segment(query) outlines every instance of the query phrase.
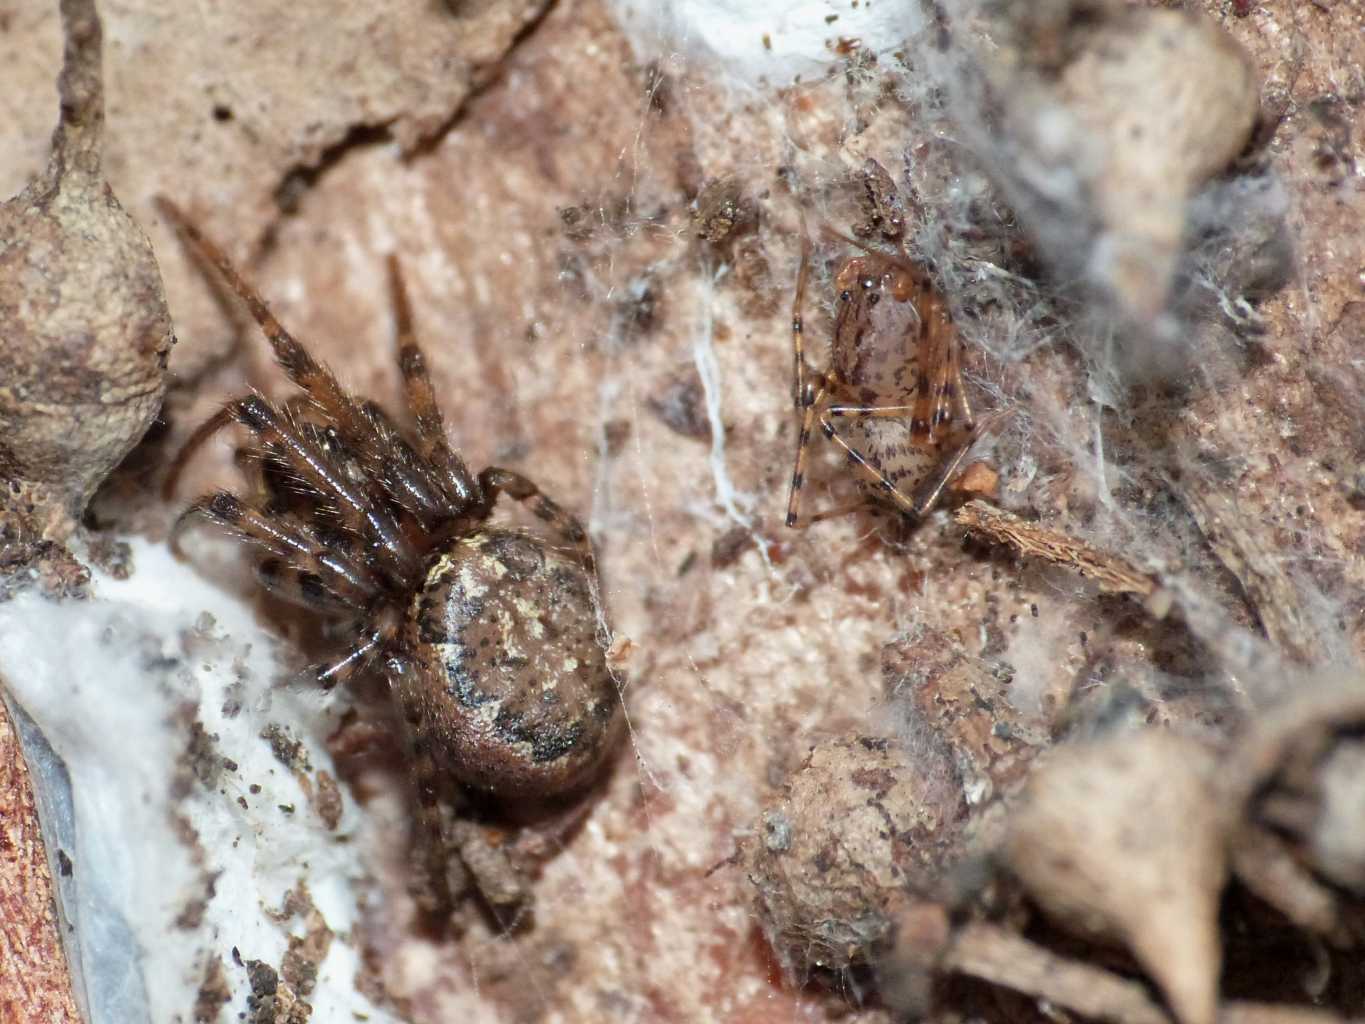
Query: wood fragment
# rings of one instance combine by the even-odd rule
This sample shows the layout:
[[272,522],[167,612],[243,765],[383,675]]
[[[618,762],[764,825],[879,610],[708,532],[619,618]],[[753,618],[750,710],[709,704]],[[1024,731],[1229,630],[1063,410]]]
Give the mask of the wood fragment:
[[1142,598],[1146,609],[1154,618],[1163,619],[1175,609],[1191,632],[1213,652],[1232,676],[1249,704],[1265,704],[1276,697],[1286,681],[1294,675],[1292,663],[1284,661],[1279,648],[1235,623],[1221,606],[1208,599],[1199,588],[1176,576],[1160,578],[1144,572],[1122,557],[1100,549],[1061,532],[1029,521],[976,499],[956,511],[955,520],[966,529],[998,544],[1009,546],[1021,554],[1073,569],[1085,578],[1093,579],[1102,593],[1129,594]]
[[1023,555],[1038,558],[1073,570],[1083,577],[1094,580],[1103,593],[1136,595],[1146,598],[1157,594],[1159,584],[1153,576],[1143,572],[1121,557],[1102,550],[1059,531],[1033,523],[979,500],[973,500],[957,510],[954,517],[959,525],[995,543],[1010,546]]

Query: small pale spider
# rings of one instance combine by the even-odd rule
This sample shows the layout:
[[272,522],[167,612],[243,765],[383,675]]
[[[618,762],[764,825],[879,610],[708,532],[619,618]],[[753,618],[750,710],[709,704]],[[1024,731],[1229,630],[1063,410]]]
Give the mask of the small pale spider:
[[[817,372],[805,358],[803,310],[812,252],[810,237],[805,231],[792,317],[796,405],[800,418],[799,438],[786,518],[788,527],[798,527],[863,509],[868,498],[917,520],[931,511],[978,436],[960,369],[960,343],[946,303],[923,270],[905,256],[901,242],[904,220],[901,202],[888,173],[872,159],[863,169],[864,205],[869,221],[857,233],[878,236],[898,247],[895,253],[878,251],[853,241],[865,254],[848,259],[834,276],[838,294],[828,370]],[[840,447],[857,470],[863,497],[805,517],[800,510],[811,432],[817,420],[826,438]]]
[[[411,439],[374,403],[357,400],[285,330],[218,249],[169,201],[159,200],[160,208],[248,306],[286,373],[303,393],[278,406],[253,393],[234,400],[191,435],[168,472],[165,489],[169,496],[189,456],[214,433],[235,421],[254,437],[245,464],[254,469],[258,495],[248,499],[222,490],[199,498],[178,519],[173,540],[190,517],[205,516],[261,550],[256,572],[262,585],[278,597],[327,616],[331,635],[347,635],[349,648],[314,671],[325,688],[364,669],[383,673],[403,728],[416,797],[418,837],[414,888],[424,909],[449,908],[471,880],[497,914],[523,907],[527,894],[502,854],[455,810],[470,792],[513,801],[538,800],[579,792],[597,775],[620,732],[619,694],[599,642],[595,566],[591,544],[578,520],[515,471],[492,467],[473,475],[448,443],[396,258],[388,260],[400,371],[416,430]],[[548,537],[488,522],[501,494],[525,503]]]

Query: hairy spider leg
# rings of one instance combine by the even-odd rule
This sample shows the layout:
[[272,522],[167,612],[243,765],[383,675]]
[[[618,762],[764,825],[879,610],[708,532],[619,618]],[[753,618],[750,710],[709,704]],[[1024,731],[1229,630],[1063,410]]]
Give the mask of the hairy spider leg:
[[485,499],[477,479],[471,475],[464,461],[448,444],[441,410],[433,389],[423,353],[416,335],[411,305],[398,257],[391,253],[387,259],[392,306],[394,313],[398,363],[407,401],[418,428],[418,453],[441,472],[452,497],[461,505],[482,504]]
[[[272,456],[284,462],[302,481],[335,506],[342,519],[358,534],[372,542],[367,547],[395,580],[408,580],[418,569],[417,555],[388,510],[379,502],[334,471],[325,455],[302,429],[290,424],[262,396],[251,394],[233,401],[226,406],[232,417],[252,431]],[[190,440],[200,443],[210,431],[200,430]],[[221,428],[221,416],[217,416],[204,427]]]
[[379,484],[401,507],[413,501],[411,481],[393,462],[381,436],[353,399],[328,369],[314,359],[302,343],[293,337],[274,316],[260,295],[236,270],[221,249],[204,235],[174,203],[164,197],[157,197],[158,209],[171,220],[202,259],[214,268],[231,289],[245,304],[272,348],[276,358],[290,380],[306,392],[327,415],[340,434],[350,442],[367,476]]
[[270,514],[258,507],[248,504],[229,492],[220,491],[200,497],[181,514],[172,530],[171,545],[175,549],[180,533],[192,518],[202,516],[225,527],[249,542],[263,549],[270,558],[296,570],[307,581],[299,583],[299,593],[324,592],[347,608],[360,608],[378,590],[378,583],[367,567],[328,547],[303,523]]
[[[385,443],[392,445],[398,455],[388,463],[385,480],[380,481],[380,487],[402,507],[416,514],[423,513],[429,518],[448,515],[449,509],[437,495],[444,492],[427,466],[423,465],[389,419],[371,403],[366,403],[363,411]],[[215,433],[241,420],[238,412],[230,402],[198,427],[186,441],[172,461],[162,485],[162,497],[170,500],[190,459]],[[293,395],[278,407],[282,419],[316,448],[321,449],[324,428],[302,417],[317,407],[307,395]],[[284,467],[289,467],[288,455],[278,446],[262,445],[262,460],[272,460]],[[274,493],[265,479],[264,468],[258,466],[252,471],[259,489]],[[370,494],[372,502],[381,496]]]
[[[375,402],[366,400],[359,403],[360,414],[365,418],[374,434],[389,451],[389,459],[382,468],[380,486],[391,499],[406,511],[423,522],[429,528],[452,516],[452,508],[456,511],[470,507],[464,500],[457,502],[448,495],[446,485],[434,466],[409,443],[393,419]],[[365,467],[368,476],[370,467]]]
[[378,654],[385,650],[393,638],[396,629],[389,627],[370,631],[343,656],[329,664],[321,663],[311,666],[307,671],[321,686],[324,691],[330,691],[339,683],[345,681],[368,666]]
[[534,516],[552,527],[569,547],[575,550],[583,567],[595,578],[595,557],[587,533],[578,519],[542,492],[534,482],[516,471],[490,466],[479,475],[480,486],[489,494],[490,501],[502,492],[519,502],[524,503],[536,499],[530,510]]
[[419,557],[380,496],[368,492],[367,488],[348,479],[333,468],[332,461],[309,437],[309,432],[291,424],[264,399],[253,395],[233,403],[240,422],[255,434],[272,455],[280,459],[322,498],[335,505],[343,521],[348,522],[360,536],[370,541],[369,548],[399,581],[410,579],[419,569]]
[[318,572],[315,564],[296,557],[265,557],[256,563],[254,573],[258,582],[266,591],[291,604],[333,616],[345,614],[356,615],[363,611],[363,604],[327,585],[325,574]]
[[[379,504],[389,501],[430,529],[451,516],[451,507],[444,488],[430,465],[420,458],[394,422],[376,403],[367,400],[358,403],[359,413],[366,418],[380,441],[390,449],[390,459],[385,463],[383,479],[376,481],[356,450],[351,438],[345,437],[331,422],[315,422],[315,417],[326,414],[307,395],[299,392],[278,406],[298,432],[308,439],[334,463],[341,463],[348,479],[363,480],[370,497]],[[322,496],[308,487],[300,487],[297,478],[289,480],[281,495],[277,473],[270,473],[268,465],[288,471],[287,457],[269,446],[259,446],[258,473],[268,492],[283,500],[290,492],[317,505]],[[347,538],[338,533],[336,541],[343,544]]]
[[[311,522],[321,537],[328,517],[322,495],[304,481],[291,469],[286,453],[253,435],[254,444],[241,445],[234,451],[234,461],[252,484],[266,509],[294,515]],[[307,394],[298,393],[275,405],[286,421],[349,479],[354,480],[364,477],[358,462],[333,426],[313,419],[322,413]],[[329,545],[341,545],[349,550],[354,539],[343,528],[326,531],[325,537]],[[371,498],[382,500],[371,488]]]
[[178,206],[164,196],[158,196],[155,201],[158,208],[173,224],[200,257],[213,268],[245,304],[273,349],[277,360],[291,380],[310,395],[338,421],[351,415],[354,408],[350,398],[333,375],[314,360],[304,347],[276,319],[258,292],[241,277],[220,247],[208,239]]
[[[372,500],[363,500],[359,492],[328,472],[317,451],[296,431],[291,432],[263,398],[252,396],[234,402],[198,429],[174,462],[165,487],[173,487],[189,454],[233,417],[258,434],[274,432],[280,436],[266,440],[277,443],[299,475],[326,496],[339,500],[345,514],[364,523],[387,557],[399,570],[415,571],[415,556],[388,512]],[[308,393],[326,411],[341,430],[361,420],[352,401],[329,371],[318,364],[275,318],[262,298],[237,272],[222,250],[207,238],[172,201],[160,195],[155,200],[157,207],[177,228],[200,256],[213,267],[246,305],[275,352],[276,358],[292,381]],[[382,452],[375,459],[382,462]]]
[[[298,510],[272,508],[272,502],[282,500],[267,477],[267,464],[272,461],[288,470],[283,456],[266,444],[256,451],[246,450],[250,458],[244,468],[259,494],[257,506],[249,508],[258,531],[294,534],[295,541],[288,553],[258,561],[254,575],[265,589],[285,601],[333,616],[338,627],[353,629],[363,623],[370,600],[380,591],[380,584],[363,563],[355,561],[351,536],[339,531],[322,536],[317,525],[300,520]],[[391,623],[367,632],[339,658],[310,665],[304,672],[327,693],[365,668],[392,639],[397,629]],[[299,419],[294,426],[320,445],[326,438],[327,428]],[[341,572],[352,585],[356,593],[344,595],[334,576],[318,571],[319,565],[333,573]],[[287,412],[307,404],[307,396],[295,395],[284,404]],[[224,492],[226,498],[245,506],[238,497]],[[317,499],[318,495],[311,491],[297,497]],[[315,502],[304,511],[316,512]],[[196,509],[192,506],[181,519]],[[302,553],[300,545],[310,548]]]

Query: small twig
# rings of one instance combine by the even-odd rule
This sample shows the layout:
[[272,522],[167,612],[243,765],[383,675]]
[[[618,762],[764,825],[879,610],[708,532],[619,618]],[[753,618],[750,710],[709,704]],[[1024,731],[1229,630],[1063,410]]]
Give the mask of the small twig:
[[1125,980],[1101,969],[1056,955],[1029,941],[993,925],[971,923],[960,930],[945,953],[941,964],[947,969],[984,980],[1054,1004],[1091,1019],[1127,1024],[1170,1024],[1170,1017],[1139,982]]
[[1093,579],[1104,593],[1126,593],[1148,598],[1157,593],[1159,585],[1154,577],[1141,571],[1121,557],[1101,550],[1058,531],[1033,523],[979,500],[973,500],[956,511],[955,520],[965,528],[994,542],[1010,546],[1022,554],[1070,568],[1083,577]]
[[[1094,579],[1102,593],[1129,593],[1144,599],[1146,610],[1160,620],[1176,609],[1190,631],[1214,652],[1229,672],[1247,686],[1263,680],[1283,680],[1295,676],[1274,645],[1235,624],[1220,606],[1204,597],[1200,591],[1176,575],[1162,579],[1143,572],[1121,556],[1106,552],[1061,532],[1025,520],[976,499],[955,512],[956,522],[996,543],[1008,545],[1020,553],[1072,569],[1084,577]],[[1251,698],[1260,704],[1272,697],[1261,684]]]

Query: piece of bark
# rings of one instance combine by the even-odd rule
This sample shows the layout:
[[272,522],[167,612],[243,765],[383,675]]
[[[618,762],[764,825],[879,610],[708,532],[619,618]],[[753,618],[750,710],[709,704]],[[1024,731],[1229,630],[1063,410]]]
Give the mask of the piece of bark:
[[968,503],[956,511],[954,518],[963,527],[994,542],[1010,546],[1021,554],[1066,567],[1086,578],[1094,580],[1102,593],[1126,593],[1148,598],[1157,591],[1158,585],[1154,578],[1120,556],[1104,551],[1061,532],[1026,520],[978,499]]
[[79,1024],[81,1018],[73,998],[55,912],[54,891],[27,768],[3,702],[0,702],[0,1020]]

